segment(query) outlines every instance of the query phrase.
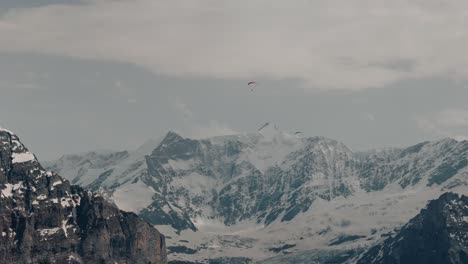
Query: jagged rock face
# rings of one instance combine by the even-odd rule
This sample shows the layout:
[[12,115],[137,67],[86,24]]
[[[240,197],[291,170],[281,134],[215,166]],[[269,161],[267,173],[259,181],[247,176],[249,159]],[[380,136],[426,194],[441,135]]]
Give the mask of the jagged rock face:
[[15,135],[8,131],[0,129],[0,254],[1,263],[146,263],[166,263],[165,237],[153,227],[139,218],[136,214],[120,211],[117,207],[102,196],[84,190],[77,186],[70,185],[69,181],[62,178],[55,173],[45,171],[32,153],[28,151]]
[[424,142],[408,148],[377,153],[369,152],[360,157],[360,168],[362,179],[362,187],[369,191],[376,190],[381,190],[391,183],[396,182],[403,188],[417,184],[424,179],[426,185],[431,186],[435,184],[442,184],[458,174],[464,173],[468,173],[468,141],[458,141],[451,139],[445,139],[434,142]]
[[[149,145],[108,166],[103,166],[99,169],[89,170],[90,166],[86,166],[87,173],[79,174],[83,166],[75,166],[65,157],[51,167],[91,188],[103,187],[112,192],[117,204],[126,204],[126,197],[131,197],[136,191],[142,195],[141,201],[127,206],[153,224],[171,225],[177,229],[196,229],[197,219],[221,219],[227,226],[246,220],[253,220],[260,224],[269,224],[275,221],[288,221],[296,217],[299,213],[307,211],[316,199],[330,200],[363,192],[379,191],[392,184],[407,188],[418,185],[422,188],[443,184],[447,189],[468,184],[468,141],[443,140],[434,142],[425,142],[409,148],[359,153],[353,152],[342,143],[321,137],[306,138],[281,132],[271,126],[267,126],[257,133],[218,137],[200,140],[187,139],[171,132],[158,142]],[[87,154],[80,161],[90,161],[96,166],[102,158],[92,160]]]
[[418,215],[411,220],[394,237],[390,237],[382,243],[372,248],[361,257],[357,263],[362,264],[372,263],[381,264],[391,264],[395,263],[404,264],[416,263],[439,264],[459,264],[468,263],[468,197],[459,195],[452,193],[445,193],[439,199],[431,201],[426,208]]
[[[176,228],[184,227],[195,228],[191,220],[200,217],[222,218],[227,226],[240,221],[254,219],[259,223],[268,224],[279,218],[283,221],[291,220],[299,213],[307,210],[316,197],[328,199],[338,195],[347,196],[353,191],[352,179],[355,175],[352,168],[346,165],[353,153],[345,146],[335,141],[322,138],[301,139],[295,136],[276,132],[271,135],[257,134],[198,140],[185,139],[174,133],[169,133],[155,150],[145,158],[149,173],[140,179],[155,190],[154,203],[140,213],[150,219],[155,219],[150,215],[154,208],[162,208],[169,215],[167,224],[177,223]],[[164,212],[157,211],[157,215],[164,215]]]

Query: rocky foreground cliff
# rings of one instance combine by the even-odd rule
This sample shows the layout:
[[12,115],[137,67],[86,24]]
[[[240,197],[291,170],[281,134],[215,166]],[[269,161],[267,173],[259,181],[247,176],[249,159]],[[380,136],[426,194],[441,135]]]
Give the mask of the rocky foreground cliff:
[[21,143],[16,135],[4,129],[0,130],[0,263],[84,263],[88,264],[99,263],[131,263],[160,264],[167,263],[165,241],[165,237],[156,230],[153,226],[142,220],[135,214],[121,211],[113,204],[99,194],[86,191],[79,187],[72,185],[66,180],[54,173],[45,171],[34,155]]

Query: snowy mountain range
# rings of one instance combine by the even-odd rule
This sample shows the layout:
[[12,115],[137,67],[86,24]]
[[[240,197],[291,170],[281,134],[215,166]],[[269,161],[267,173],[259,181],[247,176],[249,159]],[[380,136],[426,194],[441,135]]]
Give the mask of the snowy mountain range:
[[77,155],[66,155],[56,161],[46,163],[47,168],[67,177],[71,182],[95,190],[104,189],[121,209],[134,211],[168,235],[168,249],[172,260],[198,262],[202,263],[214,258],[230,258],[239,261],[257,260],[278,255],[313,249],[340,250],[371,246],[399,228],[418,213],[430,199],[434,199],[446,191],[468,193],[468,142],[449,139],[421,143],[408,148],[361,152],[354,152],[341,142],[321,137],[309,137],[281,131],[275,126],[267,123],[257,132],[195,140],[170,132],[161,139],[149,141],[134,151],[108,152],[93,152]]

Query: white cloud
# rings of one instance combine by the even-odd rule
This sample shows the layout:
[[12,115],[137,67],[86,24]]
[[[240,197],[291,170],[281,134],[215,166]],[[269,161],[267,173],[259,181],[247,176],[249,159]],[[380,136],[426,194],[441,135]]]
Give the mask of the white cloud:
[[419,128],[427,132],[437,136],[450,137],[459,140],[468,140],[468,110],[458,109],[449,109],[436,113],[430,116],[421,117],[417,118],[417,123]]
[[127,103],[132,104],[134,104],[138,102],[138,100],[135,95],[134,92],[134,90],[127,86],[123,81],[119,80],[115,80],[114,82],[114,86],[117,92],[116,95],[117,95],[127,101]]
[[468,11],[468,1],[412,0],[306,0],[285,1],[281,0],[203,0],[199,1],[179,0],[168,1],[156,0],[113,1],[107,0],[89,0],[85,5],[55,5],[38,8],[16,9],[7,13],[0,18],[0,52],[36,52],[69,56],[88,59],[99,59],[133,63],[157,73],[180,76],[190,75],[219,78],[250,78],[297,79],[303,81],[308,89],[357,90],[378,87],[407,78],[422,78],[439,76],[468,79],[468,54],[464,51],[468,43],[468,29],[465,24]]
[[190,138],[199,139],[207,138],[216,136],[231,135],[238,134],[239,132],[231,128],[226,124],[224,124],[214,120],[212,120],[206,125],[196,125],[191,128],[186,132],[183,134],[186,135]]
[[238,134],[239,132],[231,128],[226,124],[215,120],[211,120],[206,124],[196,121],[195,115],[193,111],[189,107],[189,106],[180,99],[174,99],[174,106],[176,110],[182,118],[184,124],[184,128],[179,132],[183,135],[190,138],[199,139],[207,138],[217,136],[229,135]]
[[179,99],[175,99],[174,106],[176,110],[182,117],[185,122],[191,121],[193,116],[193,112],[192,111],[183,101]]
[[373,114],[369,113],[364,113],[364,118],[367,120],[372,122],[375,121],[375,116]]
[[130,104],[135,104],[139,101],[135,98],[130,98],[126,101]]
[[0,89],[3,90],[15,90],[29,92],[45,92],[49,91],[49,87],[46,86],[38,82],[26,82],[22,81],[18,82],[15,82],[0,80]]

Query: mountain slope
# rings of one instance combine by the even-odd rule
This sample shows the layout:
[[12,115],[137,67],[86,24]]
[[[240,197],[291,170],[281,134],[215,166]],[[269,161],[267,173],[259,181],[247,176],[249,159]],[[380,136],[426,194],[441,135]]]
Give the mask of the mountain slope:
[[79,187],[72,185],[55,173],[45,171],[35,157],[19,140],[17,136],[6,130],[0,128],[0,227],[1,231],[0,244],[0,260],[4,263],[153,263],[166,263],[165,238],[154,227],[143,221],[135,214],[121,211],[113,204],[107,201],[103,196],[86,191]]
[[266,264],[304,264],[314,263],[318,264],[331,263],[348,263],[367,264],[371,263],[382,264],[411,264],[415,263],[440,264],[459,264],[468,263],[468,197],[451,193],[445,193],[437,199],[430,201],[427,206],[396,233],[378,243],[366,251],[359,247],[354,249],[345,248],[337,250],[328,249],[307,251],[270,258],[257,263]]
[[446,193],[438,199],[431,201],[428,205],[426,209],[424,209],[398,232],[395,236],[389,238],[382,243],[373,247],[359,259],[358,264],[374,263],[378,264],[397,263],[405,264],[413,263],[442,264],[446,263],[457,264],[468,263],[468,197],[459,195],[452,193]]

